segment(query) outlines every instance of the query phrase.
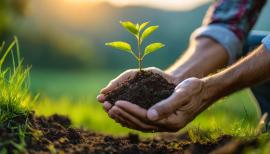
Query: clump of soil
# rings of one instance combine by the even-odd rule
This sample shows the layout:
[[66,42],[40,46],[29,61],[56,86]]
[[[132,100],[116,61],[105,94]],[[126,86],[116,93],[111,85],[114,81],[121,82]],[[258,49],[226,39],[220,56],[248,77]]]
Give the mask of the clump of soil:
[[[36,117],[32,114],[29,118],[29,126],[24,141],[22,141],[12,128],[1,126],[0,133],[0,152],[5,148],[7,153],[13,153],[16,148],[18,153],[63,153],[108,154],[148,154],[179,153],[204,154],[212,152],[220,153],[224,153],[228,150],[232,153],[241,153],[246,146],[252,147],[257,144],[257,141],[247,142],[237,142],[241,140],[233,140],[232,136],[225,135],[220,137],[214,141],[201,143],[199,142],[192,142],[188,134],[186,133],[182,135],[169,135],[157,136],[152,139],[140,139],[138,135],[134,134],[129,134],[128,136],[120,137],[114,137],[109,135],[105,135],[81,129],[70,128],[71,121],[66,117],[55,114],[47,118],[43,116]],[[20,149],[17,143],[24,143],[25,147]],[[232,148],[230,144],[234,145]]]
[[141,71],[136,74],[135,77],[125,82],[109,93],[106,97],[106,101],[108,101],[113,104],[117,101],[120,100],[125,100],[136,104],[146,109],[150,108],[152,106],[162,100],[167,98],[173,93],[175,86],[174,84],[170,83],[160,75],[149,71]]

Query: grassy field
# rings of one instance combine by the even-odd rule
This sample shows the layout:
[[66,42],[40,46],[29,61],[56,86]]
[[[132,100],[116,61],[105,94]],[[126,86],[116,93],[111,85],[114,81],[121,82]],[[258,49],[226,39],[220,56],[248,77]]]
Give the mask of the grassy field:
[[[121,71],[111,72],[94,72],[90,73],[74,72],[39,71],[33,71],[31,75],[31,92],[40,92],[41,95],[39,103],[35,105],[35,107],[37,114],[48,115],[55,113],[67,115],[71,118],[75,126],[79,126],[100,132],[113,134],[116,135],[124,134],[131,131],[131,130],[122,127],[109,118],[102,109],[100,104],[96,100],[95,98],[98,93],[99,89],[106,85],[108,81],[116,76]],[[244,135],[242,129],[251,129],[256,127],[259,116],[259,112],[256,104],[253,98],[252,94],[250,94],[249,90],[244,90],[223,99],[219,101],[196,118],[187,128],[194,127],[198,127],[202,129],[213,129],[218,130],[221,132],[239,135]]]
[[[158,133],[144,133],[138,132],[124,128],[110,119],[96,100],[96,96],[101,88],[105,86],[109,80],[116,76],[121,72],[107,72],[109,71],[85,73],[79,72],[34,71],[30,74],[30,69],[22,67],[22,61],[19,55],[19,48],[16,37],[14,42],[10,45],[2,58],[0,58],[0,83],[1,87],[0,104],[0,127],[1,131],[0,140],[5,142],[0,142],[0,153],[24,153],[28,144],[40,141],[40,137],[44,137],[48,135],[48,130],[54,132],[56,127],[58,130],[62,125],[56,121],[52,121],[49,129],[45,128],[43,119],[40,126],[39,120],[32,116],[32,109],[38,115],[43,115],[48,116],[55,113],[70,117],[74,127],[78,128],[82,127],[93,131],[116,136],[125,134],[131,132],[140,134],[140,137],[160,137]],[[259,149],[244,149],[248,152],[259,151],[259,153],[269,153],[269,133],[261,133],[261,129],[254,129],[258,126],[259,112],[254,99],[250,91],[246,89],[216,102],[216,103],[201,114],[190,124],[181,131],[187,130],[189,136],[193,142],[200,143],[214,143],[219,136],[226,135],[231,135],[248,140],[256,137],[259,145]],[[10,51],[13,63],[12,67],[2,68],[6,56]],[[29,74],[32,78],[32,84],[29,90]],[[12,49],[16,47],[18,52],[16,52],[17,58],[16,58]],[[53,151],[54,147],[47,147]],[[57,135],[53,134],[49,137],[54,137]],[[44,127],[44,129],[39,129],[39,126]],[[37,100],[35,96],[41,96]],[[4,48],[2,44],[0,51]],[[45,143],[44,146],[50,146]],[[57,124],[52,127],[53,123]],[[25,140],[27,138],[32,140]]]

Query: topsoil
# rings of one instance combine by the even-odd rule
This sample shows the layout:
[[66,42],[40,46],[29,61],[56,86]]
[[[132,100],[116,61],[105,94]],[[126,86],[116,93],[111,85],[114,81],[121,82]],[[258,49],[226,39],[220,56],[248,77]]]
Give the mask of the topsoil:
[[139,71],[135,76],[135,77],[125,82],[109,93],[106,97],[106,101],[108,101],[113,104],[117,101],[119,100],[123,100],[131,102],[136,104],[146,109],[150,108],[152,106],[160,101],[169,97],[173,92],[176,85],[170,83],[160,75],[149,71]]
[[[230,136],[220,136],[217,140],[203,143],[197,142],[192,142],[188,134],[176,135],[168,135],[158,136],[152,139],[140,139],[138,135],[132,134],[122,137],[114,137],[109,135],[105,135],[81,129],[70,128],[71,121],[66,117],[55,114],[47,118],[42,116],[37,117],[32,114],[29,118],[29,126],[24,141],[26,150],[20,151],[20,153],[84,153],[107,154],[155,154],[186,153],[196,154],[213,153],[239,153],[246,147],[252,147],[257,146],[257,141],[255,140],[244,142],[236,140]],[[8,153],[14,153],[15,147],[19,148],[15,143],[22,143],[22,141],[12,128],[1,126],[0,131],[0,153],[5,147]],[[20,124],[23,122],[23,117],[15,119],[15,123]]]

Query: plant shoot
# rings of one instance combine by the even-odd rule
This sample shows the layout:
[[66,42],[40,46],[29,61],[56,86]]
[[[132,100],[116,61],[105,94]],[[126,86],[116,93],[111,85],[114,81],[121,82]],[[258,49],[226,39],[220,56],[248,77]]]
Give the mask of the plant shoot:
[[157,42],[152,43],[148,45],[142,51],[142,45],[144,40],[149,36],[156,30],[157,30],[159,26],[146,26],[150,23],[149,22],[145,22],[141,24],[137,23],[138,24],[135,24],[129,21],[125,21],[125,22],[120,21],[120,23],[122,26],[123,27],[135,37],[136,41],[137,51],[135,53],[135,51],[129,43],[122,41],[118,41],[106,43],[105,45],[110,46],[114,48],[118,49],[122,51],[128,52],[133,55],[138,62],[138,66],[140,71],[142,70],[142,62],[145,56],[149,54],[158,50],[159,49],[164,47],[165,45],[161,43]]

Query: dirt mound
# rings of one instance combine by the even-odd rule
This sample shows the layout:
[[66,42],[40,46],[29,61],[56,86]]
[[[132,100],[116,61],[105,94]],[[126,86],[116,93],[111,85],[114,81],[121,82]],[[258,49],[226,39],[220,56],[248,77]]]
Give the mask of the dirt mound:
[[[218,149],[220,153],[224,152],[224,145],[229,147],[231,143],[234,143],[231,136],[222,136],[215,141],[206,143],[192,142],[188,135],[186,134],[178,136],[159,136],[153,139],[140,139],[138,135],[133,134],[123,137],[114,137],[83,130],[81,129],[75,129],[70,127],[71,121],[66,117],[57,115],[53,115],[47,118],[42,116],[38,117],[32,116],[29,117],[29,126],[24,140],[26,151],[22,152],[33,153],[83,153],[110,154],[114,153],[125,154],[153,154],[176,153],[189,153],[200,154],[209,153]],[[18,149],[18,145],[14,143],[22,143],[18,134],[11,132],[15,131],[6,127],[1,127],[0,132],[0,152],[6,147],[7,153],[13,153],[14,149]],[[233,147],[230,153],[239,152],[239,147],[243,150],[244,143],[242,143]]]
[[129,101],[138,105],[146,109],[147,109],[158,102],[170,96],[173,92],[174,91],[175,85],[170,83],[160,75],[159,74],[151,73],[153,72],[141,71],[143,72],[138,72],[134,78],[129,80],[121,85],[117,88],[109,93],[106,97],[106,101],[108,101],[113,104],[118,100],[124,100]]

